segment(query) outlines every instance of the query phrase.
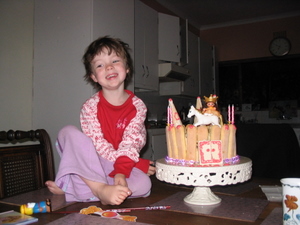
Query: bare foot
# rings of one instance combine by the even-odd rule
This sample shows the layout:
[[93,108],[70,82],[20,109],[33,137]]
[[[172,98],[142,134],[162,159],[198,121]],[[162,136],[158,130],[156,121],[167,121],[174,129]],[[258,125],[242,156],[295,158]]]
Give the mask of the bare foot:
[[126,187],[119,185],[113,185],[103,184],[101,183],[95,191],[95,193],[94,193],[100,200],[103,205],[108,205],[106,204],[113,205],[120,205],[130,194],[131,196],[131,191]]
[[89,180],[85,178],[81,177],[81,178],[88,186],[91,190],[94,195],[95,196],[100,200],[103,205],[120,205],[126,198],[132,194],[129,188],[125,186],[119,185],[109,185],[105,183],[102,183]]
[[50,181],[46,181],[45,185],[46,185],[51,193],[56,194],[65,194],[64,191],[57,186],[54,181],[48,180]]

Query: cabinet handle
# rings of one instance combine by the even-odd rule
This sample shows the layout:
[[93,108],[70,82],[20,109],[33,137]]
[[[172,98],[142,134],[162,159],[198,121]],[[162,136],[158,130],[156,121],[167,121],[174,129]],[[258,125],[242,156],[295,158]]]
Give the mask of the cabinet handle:
[[191,87],[195,87],[196,85],[195,86],[195,81],[192,77],[191,80]]
[[146,76],[145,75],[145,69],[143,64],[142,66],[143,72],[142,77]]
[[177,47],[177,55],[180,55],[180,52],[178,44]]
[[149,77],[149,69],[147,65],[146,67],[147,71],[146,75],[147,73],[146,77]]

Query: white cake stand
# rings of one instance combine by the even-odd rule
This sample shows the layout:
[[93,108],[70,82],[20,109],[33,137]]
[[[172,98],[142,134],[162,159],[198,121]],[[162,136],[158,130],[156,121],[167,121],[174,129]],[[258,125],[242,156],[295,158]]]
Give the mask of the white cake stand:
[[240,161],[237,163],[232,165],[209,167],[193,167],[181,166],[169,164],[163,159],[157,160],[156,165],[156,176],[159,180],[174,184],[180,185],[195,186],[193,192],[185,197],[184,200],[187,203],[197,205],[212,205],[220,203],[222,200],[211,191],[210,187],[216,185],[227,185],[239,183],[244,182],[250,179],[252,174],[252,161],[248,158],[244,157],[240,157]]

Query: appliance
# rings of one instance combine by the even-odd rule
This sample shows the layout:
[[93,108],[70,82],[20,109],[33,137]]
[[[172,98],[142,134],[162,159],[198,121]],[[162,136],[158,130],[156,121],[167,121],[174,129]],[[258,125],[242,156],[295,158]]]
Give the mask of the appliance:
[[160,64],[159,65],[159,79],[163,81],[172,80],[181,80],[183,81],[190,77],[191,77],[189,70],[174,63],[162,63]]

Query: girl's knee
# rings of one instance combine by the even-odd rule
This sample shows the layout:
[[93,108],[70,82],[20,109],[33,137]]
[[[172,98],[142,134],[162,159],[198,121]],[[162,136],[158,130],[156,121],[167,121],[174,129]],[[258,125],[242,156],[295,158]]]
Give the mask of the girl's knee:
[[80,132],[78,128],[76,126],[70,125],[68,125],[64,127],[59,131],[58,137],[61,137],[67,135],[71,133],[78,132]]
[[147,195],[149,195],[152,185],[151,181],[148,175],[144,174],[144,176],[139,176],[138,179],[135,179],[131,182],[130,183],[128,182],[129,187],[133,194],[132,193],[132,197],[143,197]]
[[60,130],[58,134],[58,138],[59,142],[62,140],[78,140],[78,139],[82,140],[82,138],[87,138],[87,136],[80,130],[75,126],[71,125],[67,125]]

